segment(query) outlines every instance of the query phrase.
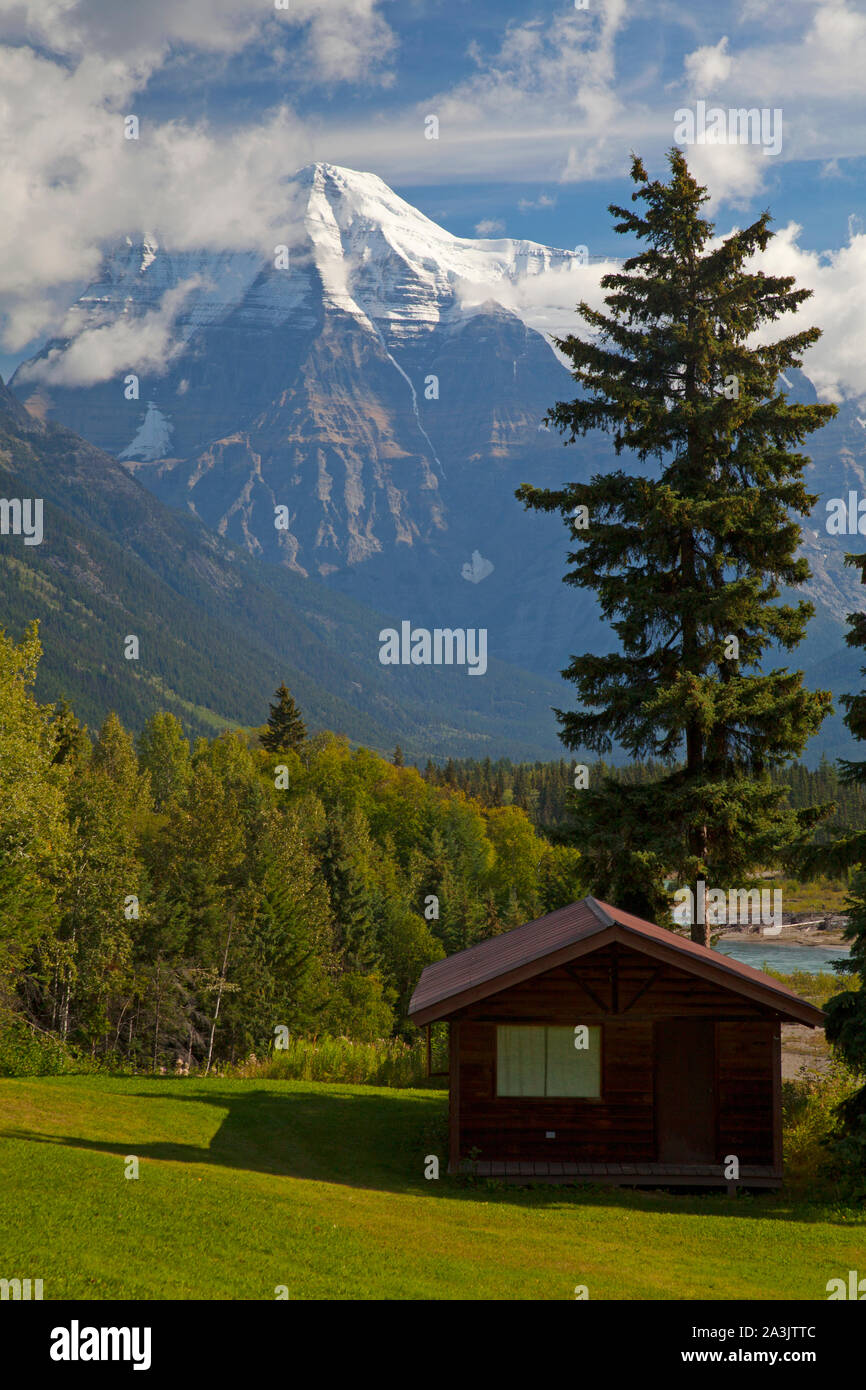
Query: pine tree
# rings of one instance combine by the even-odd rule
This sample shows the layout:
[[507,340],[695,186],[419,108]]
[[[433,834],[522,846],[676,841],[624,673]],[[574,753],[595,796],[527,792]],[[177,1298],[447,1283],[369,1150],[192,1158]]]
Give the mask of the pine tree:
[[395,767],[402,767],[405,765],[404,760],[404,755],[401,746],[397,744],[394,751],[392,762]]
[[[584,393],[552,408],[546,419],[574,440],[596,427],[612,433],[615,455],[632,450],[640,466],[630,473],[619,468],[555,491],[524,485],[516,493],[528,508],[561,512],[577,545],[565,582],[596,591],[602,613],[620,640],[618,652],[577,656],[562,674],[575,685],[581,708],[558,715],[566,747],[606,752],[616,745],[636,759],[661,759],[669,769],[652,782],[628,786],[607,776],[599,787],[575,792],[578,843],[588,858],[598,892],[637,912],[668,920],[664,878],[739,885],[813,824],[821,810],[793,812],[769,772],[800,752],[830,708],[830,694],[803,689],[802,674],[783,668],[760,674],[759,662],[771,643],[790,651],[800,643],[813,610],[809,603],[777,604],[782,586],[797,587],[810,576],[806,559],[796,557],[801,531],[792,514],[807,515],[816,500],[802,485],[807,458],[793,449],[835,413],[834,406],[790,404],[776,383],[821,333],[812,327],[761,347],[746,344],[758,328],[799,306],[812,292],[793,289],[794,279],[744,269],[748,258],[771,240],[769,213],[708,249],[714,226],[700,215],[708,194],[690,175],[682,151],[670,151],[671,182],[650,181],[639,158],[632,159],[633,201],[646,204],[642,212],[611,206],[617,230],[645,244],[618,272],[603,277],[608,313],[578,306],[593,337],[556,339]],[[693,938],[708,944],[707,928],[694,924]]]
[[282,752],[299,749],[306,737],[306,728],[299,709],[285,684],[282,682],[276,693],[277,703],[271,704],[266,729],[260,736],[260,743],[269,752]]
[[89,755],[91,746],[85,727],[80,724],[65,696],[52,708],[52,726],[54,742],[53,764],[75,763],[85,761]]

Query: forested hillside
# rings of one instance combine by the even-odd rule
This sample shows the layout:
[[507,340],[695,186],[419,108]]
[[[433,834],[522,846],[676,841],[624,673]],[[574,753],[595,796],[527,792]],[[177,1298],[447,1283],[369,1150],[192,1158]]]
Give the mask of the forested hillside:
[[[473,681],[460,667],[384,667],[379,660],[379,631],[393,620],[308,578],[240,553],[192,517],[164,506],[116,461],[66,429],[34,419],[0,381],[0,497],[39,499],[44,505],[44,536],[33,546],[14,533],[0,535],[0,625],[17,637],[36,616],[46,651],[39,668],[37,694],[45,702],[67,696],[81,719],[97,727],[111,709],[136,733],[157,709],[170,710],[195,734],[209,735],[229,725],[250,725],[281,677],[287,675],[314,728],[338,728],[354,741],[385,750],[398,738],[413,756],[446,756],[491,746],[521,758],[557,751],[551,708],[558,691],[554,683],[503,664],[492,647],[487,678]],[[129,634],[138,638],[139,657],[126,660],[125,643]]]
[[211,1067],[273,1046],[275,1029],[367,1039],[402,1031],[409,997],[424,964],[577,898],[583,890],[576,851],[545,842],[519,806],[486,806],[454,787],[433,785],[416,768],[398,766],[329,732],[302,739],[296,723],[284,749],[267,750],[257,736],[228,731],[190,746],[175,715],[166,711],[149,718],[137,741],[112,713],[92,740],[68,707],[40,705],[32,695],[41,651],[33,629],[20,644],[0,634],[0,1024],[15,1019],[99,1056],[146,1067]]
[[[555,837],[566,830],[579,810],[579,799],[572,795],[575,761],[517,762],[502,758],[496,760],[454,759],[438,765],[428,760],[424,771],[425,779],[436,785],[456,788],[490,806],[512,805],[524,809],[536,828]],[[797,762],[770,774],[773,784],[788,786],[790,805],[795,809],[835,802],[836,810],[814,831],[818,843],[831,838],[835,828],[862,828],[866,822],[866,790],[861,786],[841,782],[836,764],[823,757],[816,769]],[[627,785],[644,784],[656,779],[664,769],[660,762],[629,763],[617,767],[599,760],[586,763],[589,787],[598,786],[606,776]]]

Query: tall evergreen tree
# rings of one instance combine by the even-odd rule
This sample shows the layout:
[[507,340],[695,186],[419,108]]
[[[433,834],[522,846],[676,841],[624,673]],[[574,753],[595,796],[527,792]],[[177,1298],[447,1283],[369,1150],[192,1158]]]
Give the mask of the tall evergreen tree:
[[330,896],[335,929],[335,944],[341,967],[344,971],[368,973],[377,967],[379,959],[371,893],[364,872],[365,850],[372,851],[368,827],[362,812],[337,806],[331,814],[321,840],[321,865]]
[[[618,272],[603,277],[608,313],[578,305],[592,337],[556,339],[584,393],[552,408],[546,419],[575,440],[593,428],[612,432],[615,455],[631,450],[640,466],[634,473],[616,469],[556,491],[525,485],[516,493],[528,508],[561,512],[577,544],[565,582],[596,591],[601,610],[619,639],[619,651],[578,655],[562,674],[576,686],[581,709],[558,714],[566,747],[606,752],[617,744],[635,758],[662,758],[671,770],[649,784],[627,786],[611,779],[575,794],[578,842],[590,862],[597,891],[638,912],[668,920],[664,879],[670,875],[685,883],[740,884],[812,825],[820,810],[793,812],[769,772],[800,752],[830,708],[830,694],[804,690],[801,673],[781,668],[762,675],[759,662],[772,644],[791,651],[802,639],[813,608],[807,602],[777,603],[782,586],[799,586],[810,576],[806,559],[796,557],[801,531],[794,517],[807,515],[815,501],[801,481],[808,459],[794,448],[835,413],[835,406],[793,404],[776,388],[779,378],[821,334],[811,327],[768,344],[750,345],[756,330],[798,307],[812,292],[794,289],[794,279],[746,269],[747,260],[770,241],[769,213],[712,247],[713,225],[700,215],[708,195],[690,174],[681,150],[669,152],[671,182],[650,181],[639,157],[631,164],[638,212],[611,205],[616,230],[645,244]],[[708,927],[694,923],[692,937],[708,944]]]
[[261,745],[269,752],[282,752],[290,750],[298,750],[306,738],[306,728],[299,709],[285,684],[282,682],[276,693],[277,703],[271,705],[266,729],[260,736]]
[[[848,915],[844,936],[851,944],[849,957],[837,966],[843,975],[859,977],[860,987],[843,990],[828,1001],[825,1007],[827,1021],[825,1030],[827,1039],[854,1071],[866,1077],[866,829],[857,829],[829,843],[809,846],[798,858],[798,867],[805,873],[820,871],[835,873],[853,871],[846,907]],[[862,1154],[866,1153],[866,1087],[865,1083],[841,1108],[841,1118],[848,1134],[859,1139]],[[856,741],[866,741],[866,691],[841,697],[846,710],[844,721]],[[840,779],[843,785],[866,788],[866,760],[840,760]],[[866,612],[849,613],[846,641],[849,646],[866,650]],[[861,583],[866,584],[866,555],[848,554],[845,563],[860,570]],[[860,672],[866,677],[866,666]]]

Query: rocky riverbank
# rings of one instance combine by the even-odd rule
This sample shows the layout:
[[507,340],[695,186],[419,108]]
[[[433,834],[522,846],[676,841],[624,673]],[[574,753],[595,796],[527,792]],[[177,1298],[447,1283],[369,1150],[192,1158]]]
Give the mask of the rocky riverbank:
[[764,938],[763,928],[743,926],[718,928],[718,938],[727,941],[756,942],[762,939],[790,944],[832,946],[846,944],[842,934],[848,918],[838,914],[805,914],[784,915],[780,932]]

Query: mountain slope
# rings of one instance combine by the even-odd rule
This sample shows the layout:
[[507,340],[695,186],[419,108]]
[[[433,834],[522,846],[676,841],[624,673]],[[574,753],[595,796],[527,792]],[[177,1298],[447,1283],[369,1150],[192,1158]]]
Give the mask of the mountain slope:
[[[44,499],[43,543],[25,546],[23,535],[0,535],[0,621],[15,635],[35,616],[40,619],[45,655],[40,674],[39,697],[51,701],[65,693],[84,720],[96,725],[112,707],[135,729],[157,708],[171,709],[196,733],[231,723],[261,723],[278,681],[287,679],[313,728],[328,727],[387,751],[399,740],[410,757],[447,757],[512,748],[518,756],[550,756],[559,751],[549,704],[559,695],[553,684],[511,669],[492,657],[486,678],[470,679],[465,669],[382,667],[378,657],[383,616],[290,573],[249,560],[191,518],[176,515],[151,495],[117,462],[65,429],[33,420],[0,382],[0,495]],[[123,651],[129,634],[139,637],[140,659],[126,660]]]
[[[190,514],[247,555],[268,563],[276,585],[294,578],[322,582],[337,594],[427,626],[486,627],[499,658],[554,684],[573,651],[609,651],[613,643],[590,595],[562,585],[569,539],[558,518],[526,514],[513,497],[520,482],[555,487],[618,466],[607,437],[589,437],[568,448],[541,423],[548,407],[575,394],[571,377],[537,328],[553,283],[557,299],[573,278],[575,302],[583,292],[577,255],[529,242],[456,238],[396,195],[376,176],[318,163],[298,172],[287,189],[288,262],[284,269],[254,253],[172,252],[152,236],[108,250],[100,277],[73,308],[69,340],[52,343],[14,375],[13,387],[32,409],[64,423],[125,462],[143,484],[171,508]],[[857,660],[844,644],[844,617],[862,604],[859,584],[842,559],[858,540],[826,532],[827,499],[866,492],[866,414],[854,402],[843,405],[838,419],[807,441],[810,488],[820,496],[802,543],[814,574],[806,592],[817,608],[806,644],[779,662],[806,669],[810,683],[843,692],[858,686]],[[124,398],[125,365],[107,382],[72,384],[73,350],[86,330],[144,316],[165,307],[167,295],[178,295],[174,346],[158,372],[142,373],[140,400]],[[850,745],[838,719],[827,723],[811,752]],[[795,399],[815,399],[807,378],[796,372],[786,387]]]

